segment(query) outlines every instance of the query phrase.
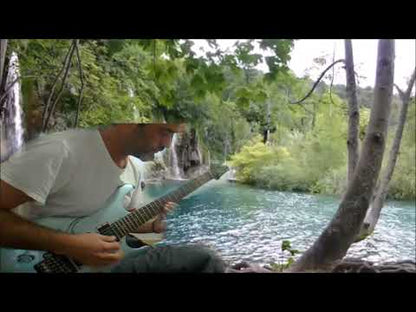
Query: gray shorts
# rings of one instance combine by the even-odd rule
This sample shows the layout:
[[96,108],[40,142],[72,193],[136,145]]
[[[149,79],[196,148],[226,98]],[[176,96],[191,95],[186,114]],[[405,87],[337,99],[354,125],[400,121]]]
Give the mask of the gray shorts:
[[189,246],[168,246],[146,247],[141,248],[135,252],[131,253],[112,269],[111,273],[225,273],[226,263],[214,252],[208,248],[200,246],[187,245]]

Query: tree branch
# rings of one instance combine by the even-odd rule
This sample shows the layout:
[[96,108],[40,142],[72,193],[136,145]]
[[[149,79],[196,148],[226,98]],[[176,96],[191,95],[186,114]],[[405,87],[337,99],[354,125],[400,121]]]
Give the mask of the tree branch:
[[383,172],[382,178],[379,180],[371,201],[370,207],[367,211],[365,219],[355,242],[357,242],[365,238],[374,231],[376,225],[380,216],[380,213],[384,205],[388,190],[390,181],[393,175],[400,149],[403,132],[405,126],[409,103],[410,101],[410,94],[415,81],[415,70],[409,82],[408,88],[404,94],[397,85],[395,85],[401,96],[402,104],[399,115],[398,124],[392,146],[390,152],[386,168]]
[[81,105],[83,92],[84,86],[83,74],[81,61],[78,43],[79,45],[79,40],[77,40],[75,44],[75,48],[76,52],[78,66],[81,84],[81,87],[78,101],[76,117],[74,127],[77,128],[78,126],[79,117],[80,111],[80,107]]
[[69,56],[70,56],[72,51],[73,51],[73,43],[72,43],[69,48],[64,60],[64,64],[55,79],[52,86],[50,95],[49,96],[46,103],[42,116],[42,120],[43,124],[42,127],[42,131],[45,131],[47,122],[45,120],[50,118],[46,116],[49,116],[48,112],[51,101],[55,91],[55,89],[58,83],[59,78],[64,71],[68,66]]
[[294,102],[290,102],[290,104],[298,104],[302,102],[308,98],[313,92],[320,81],[328,70],[334,66],[334,65],[338,63],[343,62],[345,63],[345,61],[344,59],[340,59],[334,62],[325,69],[321,74],[317,80],[314,84],[311,90],[305,96],[305,97],[298,101]]
[[409,100],[413,87],[415,83],[416,77],[416,68],[415,68],[411,77],[407,88],[405,92],[404,92],[399,88],[397,84],[394,84],[394,88],[395,86],[397,90],[402,101],[406,101]]
[[[334,80],[335,68],[333,65],[332,70],[332,74],[330,88],[329,92],[330,98],[331,103],[335,106],[334,101],[333,103],[332,92],[332,88]],[[335,59],[335,45],[334,47],[333,54],[333,58],[332,60],[334,63]],[[331,105],[330,107],[330,111],[329,113],[331,117]]]
[[0,94],[3,84],[3,74],[5,67],[6,53],[7,49],[8,41],[7,39],[0,39]]
[[49,120],[55,109],[56,105],[60,98],[62,94],[65,84],[66,80],[68,76],[69,70],[71,66],[71,61],[73,54],[75,50],[75,40],[73,40],[73,42],[70,48],[69,55],[67,61],[68,61],[66,65],[64,76],[62,80],[61,87],[58,94],[56,98],[52,104],[52,106],[49,112],[48,113],[41,132],[45,132],[47,128]]
[[394,88],[395,86],[397,90],[401,99],[403,100],[404,96],[404,92],[399,88],[397,84],[394,84]]
[[27,76],[19,77],[21,76],[17,77],[9,86],[8,85],[4,92],[1,96],[0,99],[0,103],[2,102],[7,95],[7,94],[14,85],[18,81],[24,78],[35,78],[38,76],[34,76],[30,75],[31,76]]

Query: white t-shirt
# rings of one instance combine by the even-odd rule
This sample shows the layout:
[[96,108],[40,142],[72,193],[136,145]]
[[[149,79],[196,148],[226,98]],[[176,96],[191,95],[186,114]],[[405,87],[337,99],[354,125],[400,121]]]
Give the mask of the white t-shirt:
[[[141,183],[143,175],[143,162],[137,158],[130,156],[126,168],[122,169],[117,166],[112,159],[106,147],[98,130],[69,130],[66,131],[42,136],[30,142],[21,150],[0,165],[0,179],[22,191],[35,200],[18,206],[14,211],[24,217],[31,219],[41,217],[58,216],[77,217],[90,215],[100,209],[117,188],[127,182],[136,186],[136,193],[141,191]],[[125,200],[124,205],[128,207],[129,201]]]

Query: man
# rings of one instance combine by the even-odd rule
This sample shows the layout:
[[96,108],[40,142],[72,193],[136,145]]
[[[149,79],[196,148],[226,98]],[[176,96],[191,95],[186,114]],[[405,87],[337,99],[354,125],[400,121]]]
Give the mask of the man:
[[[101,235],[97,233],[72,234],[59,232],[36,224],[30,220],[41,217],[56,216],[76,217],[88,216],[101,208],[109,196],[121,185],[127,182],[140,187],[141,182],[140,173],[130,155],[145,161],[153,160],[154,154],[170,146],[173,133],[184,131],[184,124],[116,124],[100,130],[70,130],[39,137],[28,144],[24,150],[18,152],[1,165],[0,186],[0,247],[8,247],[20,249],[45,250],[70,257],[85,265],[98,266],[116,265],[114,272],[216,272],[225,270],[222,261],[216,258],[209,250],[185,246],[176,248],[170,247],[150,248],[137,259],[132,258],[121,261],[123,256],[120,246],[115,237]],[[173,208],[172,202],[165,205],[165,211],[154,221],[145,224],[137,231],[143,233],[165,231],[164,214]],[[176,260],[183,259],[180,263]]]

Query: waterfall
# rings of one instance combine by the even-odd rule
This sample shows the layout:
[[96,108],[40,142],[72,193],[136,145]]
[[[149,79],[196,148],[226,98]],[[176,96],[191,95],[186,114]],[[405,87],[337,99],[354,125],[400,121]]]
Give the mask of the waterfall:
[[177,135],[176,132],[173,136],[170,148],[170,165],[172,178],[177,179],[182,179],[180,172],[179,165],[178,167],[178,162],[176,148],[177,139]]
[[165,149],[163,150],[158,152],[154,154],[154,160],[159,162],[164,163],[164,159]]
[[10,89],[7,94],[2,107],[1,123],[1,148],[0,161],[2,162],[6,160],[22,146],[23,142],[23,131],[21,101],[21,85],[19,80],[15,81],[19,76],[19,67],[17,54],[13,51],[9,63],[5,87],[6,91],[14,81],[14,85]]
[[204,162],[203,163],[203,159],[202,154],[198,143],[197,151],[198,157],[200,161],[200,166],[202,166]]

